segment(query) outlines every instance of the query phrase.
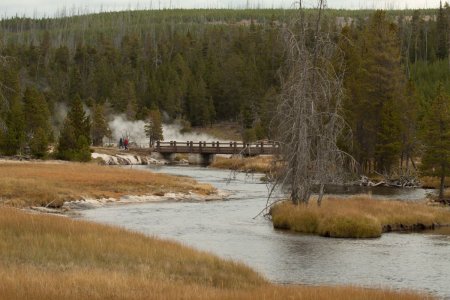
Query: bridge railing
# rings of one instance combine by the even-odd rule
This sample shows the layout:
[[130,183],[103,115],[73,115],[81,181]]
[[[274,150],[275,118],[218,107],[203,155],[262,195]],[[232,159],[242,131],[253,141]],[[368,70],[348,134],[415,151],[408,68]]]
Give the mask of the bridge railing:
[[201,141],[182,141],[184,142],[176,141],[156,141],[156,147],[173,147],[177,146],[192,147],[234,147],[238,148],[259,147],[279,147],[279,144],[276,142],[261,142],[255,143],[233,142],[225,142],[215,141],[211,142]]
[[275,142],[266,142],[268,141],[254,143],[232,142],[226,142],[214,141],[210,142],[202,141],[182,141],[184,142],[176,141],[157,141],[154,150],[158,152],[177,152],[192,153],[196,152],[200,153],[207,152],[221,153],[225,154],[232,153],[237,154],[241,152],[248,154],[254,153],[255,154],[266,154],[264,153],[273,154],[278,150],[279,144]]

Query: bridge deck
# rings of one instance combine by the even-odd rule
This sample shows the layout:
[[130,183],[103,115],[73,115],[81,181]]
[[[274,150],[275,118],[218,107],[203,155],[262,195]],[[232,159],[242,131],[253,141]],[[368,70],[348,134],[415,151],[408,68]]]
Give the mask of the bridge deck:
[[279,147],[277,143],[260,143],[246,144],[239,142],[224,143],[218,142],[179,142],[173,141],[171,142],[157,142],[154,151],[164,154],[181,153],[211,154],[239,154],[247,156],[268,155],[277,154]]

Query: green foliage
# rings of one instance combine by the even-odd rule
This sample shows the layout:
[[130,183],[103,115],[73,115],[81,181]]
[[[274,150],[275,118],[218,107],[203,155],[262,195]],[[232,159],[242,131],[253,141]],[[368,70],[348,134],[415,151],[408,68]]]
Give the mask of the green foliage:
[[146,121],[144,130],[146,135],[149,139],[149,143],[150,147],[154,146],[155,141],[158,141],[163,140],[163,135],[162,120],[160,112],[156,109],[153,109],[148,112],[148,115]]
[[404,156],[408,162],[414,152],[414,133],[415,127],[411,126],[411,122],[415,122],[417,106],[414,96],[409,95],[414,86],[408,86],[406,75],[402,67],[401,46],[398,36],[399,30],[397,26],[389,21],[384,12],[378,10],[371,18],[366,28],[361,32],[354,28],[344,27],[339,44],[345,56],[347,71],[345,79],[345,86],[347,90],[347,98],[344,104],[344,113],[352,129],[354,136],[355,149],[350,151],[354,153],[357,160],[361,163],[362,171],[370,172],[374,169],[389,173],[394,165]]
[[26,140],[32,154],[40,158],[46,156],[50,140],[52,136],[52,132],[50,124],[50,112],[46,101],[42,93],[33,87],[28,87],[25,92],[23,100],[24,106],[25,128]]
[[424,147],[424,153],[422,159],[422,169],[425,174],[433,176],[440,177],[441,181],[440,190],[440,199],[443,199],[444,185],[445,177],[450,175],[450,96],[444,93],[442,85],[439,85],[436,96],[432,102],[428,111],[424,119],[424,124],[423,141],[425,142]]
[[91,126],[89,116],[86,116],[81,100],[78,96],[74,101],[70,110],[67,115],[62,129],[60,134],[57,153],[57,157],[64,160],[77,161],[89,161],[91,158],[90,147],[90,130]]
[[109,128],[105,117],[104,110],[104,105],[97,104],[93,104],[92,111],[92,120],[91,133],[92,141],[94,146],[103,146],[103,137],[111,137],[111,132]]
[[[232,121],[240,124],[246,141],[270,138],[270,126],[281,84],[279,73],[283,72],[286,55],[282,35],[285,26],[297,17],[298,10],[264,10],[180,10],[115,12],[50,19],[32,19],[16,18],[0,20],[1,35],[0,56],[8,56],[12,61],[0,66],[0,152],[7,154],[14,154],[36,143],[34,136],[39,127],[49,134],[43,140],[52,141],[50,118],[57,125],[55,108],[60,102],[68,106],[78,95],[83,99],[92,99],[93,119],[91,135],[86,135],[86,142],[90,145],[90,136],[96,145],[100,143],[101,136],[108,135],[103,115],[95,109],[110,102],[114,113],[126,114],[129,120],[147,119],[147,110],[156,109],[173,119],[184,119],[194,126],[207,126],[218,121]],[[345,86],[347,93],[344,105],[345,118],[353,131],[353,145],[343,145],[361,163],[361,171],[389,171],[401,161],[409,161],[418,154],[417,126],[427,113],[438,83],[442,80],[444,92],[450,93],[450,77],[448,56],[450,6],[445,5],[440,9],[391,11],[386,12],[330,10],[323,26],[339,44],[345,56],[346,66],[335,66],[339,72],[345,72]],[[78,141],[79,130],[63,128],[71,141]],[[312,16],[316,11],[307,9],[306,16]],[[338,25],[333,21],[338,16]]]
[[437,15],[437,47],[436,54],[438,58],[442,60],[448,58],[449,52],[449,38],[450,40],[449,29],[450,14],[447,8],[447,12],[443,6],[441,1],[439,11]]
[[0,64],[0,153],[7,155],[15,155],[23,150],[25,143],[25,122],[22,102],[20,95],[20,87],[19,76],[14,64],[9,63]]
[[0,134],[0,146],[1,152],[7,155],[14,155],[22,151],[25,143],[25,122],[22,103],[21,105],[20,100],[17,100],[12,103],[12,107],[7,115],[6,126],[6,131]]
[[43,128],[39,127],[40,128],[37,128],[30,140],[29,143],[31,154],[38,158],[44,158],[46,157],[48,153],[49,137],[48,132],[46,132]]

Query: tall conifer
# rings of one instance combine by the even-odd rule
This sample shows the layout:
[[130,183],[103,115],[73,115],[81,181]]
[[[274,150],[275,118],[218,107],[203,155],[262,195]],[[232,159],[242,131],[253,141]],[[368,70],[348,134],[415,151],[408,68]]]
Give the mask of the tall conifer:
[[432,102],[424,121],[424,131],[423,135],[424,147],[424,154],[422,160],[422,169],[425,174],[438,177],[440,178],[439,198],[444,199],[444,187],[445,177],[450,175],[450,96],[446,95],[443,90],[442,84],[440,84],[436,96]]
[[89,161],[91,158],[89,145],[91,144],[90,135],[90,119],[85,112],[80,98],[78,96],[74,101],[67,115],[62,129],[60,133],[58,148],[58,157],[65,160],[82,161]]

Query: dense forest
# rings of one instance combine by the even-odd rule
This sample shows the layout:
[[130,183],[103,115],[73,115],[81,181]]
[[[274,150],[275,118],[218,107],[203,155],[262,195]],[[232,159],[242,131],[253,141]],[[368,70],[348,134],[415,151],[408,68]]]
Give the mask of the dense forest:
[[[87,149],[92,142],[99,144],[108,131],[105,119],[112,115],[125,114],[129,120],[146,120],[151,111],[160,111],[165,121],[181,120],[194,126],[205,126],[222,121],[233,121],[241,125],[244,140],[271,138],[271,120],[282,84],[286,52],[283,34],[285,30],[297,30],[294,21],[299,12],[295,10],[164,10],[160,11],[130,11],[41,19],[13,18],[0,20],[0,153],[13,155],[26,150],[39,157],[45,156],[48,144],[55,144],[62,159],[81,158],[76,152],[68,156],[68,149]],[[361,170],[388,172],[399,166],[409,168],[422,153],[427,115],[436,96],[450,94],[450,6],[446,4],[435,10],[399,11],[357,11],[329,10],[320,25],[321,30],[329,33],[340,49],[346,63],[338,72],[344,72],[346,95],[343,112],[353,134],[353,146],[341,145],[361,164]],[[306,10],[312,21],[317,11]],[[65,108],[71,112],[61,117],[61,109]],[[82,111],[90,109],[90,120]]]

